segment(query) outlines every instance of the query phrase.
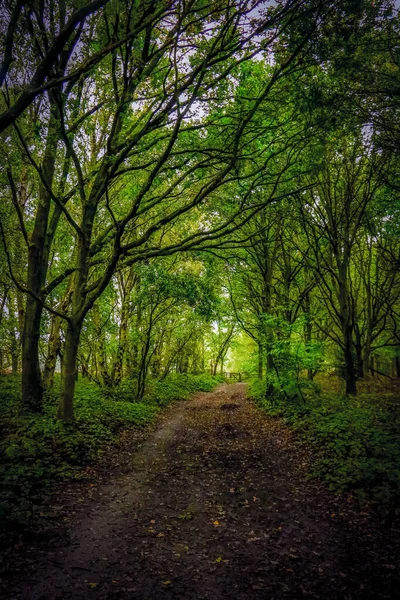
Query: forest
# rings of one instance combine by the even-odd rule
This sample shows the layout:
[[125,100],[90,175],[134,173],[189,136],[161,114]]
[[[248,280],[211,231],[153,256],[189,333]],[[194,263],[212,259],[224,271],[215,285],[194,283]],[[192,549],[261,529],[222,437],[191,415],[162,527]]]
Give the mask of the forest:
[[[229,419],[214,435],[239,439],[240,424],[264,446],[292,444],[291,456],[300,455],[306,477],[353,511],[352,522],[367,514],[374,520],[370,536],[378,546],[385,528],[398,525],[400,492],[400,17],[396,0],[0,0],[0,104],[0,521],[4,526],[0,544],[14,544],[21,566],[20,550],[44,513],[43,505],[61,485],[85,485],[99,465],[114,465],[118,453],[125,457],[131,436],[147,436],[168,411],[189,410],[199,393],[214,399]],[[396,569],[391,542],[381,556],[391,577],[356,589],[354,572],[337,587],[304,588],[304,581],[274,592],[277,598],[391,598]],[[250,596],[239,586],[232,596],[168,591],[174,577],[167,573],[159,591],[120,592],[119,598],[265,598],[254,579]],[[88,587],[102,598],[110,591],[95,581],[72,598],[87,598]],[[190,427],[216,428],[219,417]],[[56,598],[47,588],[37,598]],[[270,435],[259,418],[270,424]]]

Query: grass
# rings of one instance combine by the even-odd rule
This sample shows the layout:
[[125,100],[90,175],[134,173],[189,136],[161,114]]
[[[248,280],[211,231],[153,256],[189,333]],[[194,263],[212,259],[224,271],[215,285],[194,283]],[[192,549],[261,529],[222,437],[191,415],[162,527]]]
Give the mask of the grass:
[[125,381],[118,392],[111,395],[92,382],[82,379],[77,382],[75,398],[75,423],[66,423],[56,420],[56,400],[59,381],[55,382],[54,392],[47,397],[42,415],[35,415],[22,411],[20,405],[20,382],[18,378],[0,375],[0,412],[1,416],[0,441],[0,520],[26,524],[36,513],[43,496],[50,492],[56,482],[81,476],[84,467],[97,461],[110,444],[117,443],[120,430],[132,427],[142,427],[151,422],[161,408],[176,400],[185,400],[193,392],[211,390],[221,379],[204,373],[204,375],[171,375],[164,380],[151,382],[144,398],[138,401],[133,394],[133,382]]
[[312,447],[314,454],[314,463],[310,474],[325,481],[330,489],[334,491],[350,493],[362,503],[369,502],[386,513],[399,514],[400,486],[400,412],[398,392],[362,393],[355,397],[347,397],[337,392],[322,393],[318,386],[309,389],[304,401],[295,400],[289,401],[282,399],[273,404],[265,396],[265,386],[263,382],[253,380],[248,387],[250,395],[260,407],[271,415],[283,418],[303,441]]

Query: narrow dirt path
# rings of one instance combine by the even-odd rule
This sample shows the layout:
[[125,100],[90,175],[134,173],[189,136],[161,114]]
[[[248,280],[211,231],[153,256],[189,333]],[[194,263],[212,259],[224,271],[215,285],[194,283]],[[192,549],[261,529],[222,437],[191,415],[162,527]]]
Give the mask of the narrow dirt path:
[[281,425],[268,419],[245,398],[245,385],[221,385],[214,393],[198,393],[192,400],[172,407],[163,422],[130,460],[129,471],[98,487],[95,496],[84,503],[70,518],[67,540],[37,549],[23,573],[6,580],[8,591],[4,598],[22,598],[26,600],[55,599],[117,598],[123,600],[222,599],[243,600],[315,598],[334,599],[398,598],[398,572],[388,557],[392,551],[385,535],[372,530],[368,517],[354,511],[319,485],[305,481],[303,466],[308,459]]

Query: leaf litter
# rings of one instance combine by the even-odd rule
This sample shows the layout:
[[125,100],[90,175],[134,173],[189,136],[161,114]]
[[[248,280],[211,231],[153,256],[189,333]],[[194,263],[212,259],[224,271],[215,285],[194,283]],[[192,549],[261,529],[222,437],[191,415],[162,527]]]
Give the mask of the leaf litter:
[[[77,483],[61,490],[57,499],[57,515],[36,538],[15,547],[5,563],[10,572],[3,574],[3,599],[52,599],[57,598],[78,600],[87,598],[133,600],[203,600],[249,600],[313,598],[327,600],[397,598],[399,588],[399,531],[385,528],[371,512],[358,510],[349,497],[333,495],[321,484],[308,480],[307,475],[313,454],[297,441],[281,420],[267,417],[247,399],[245,384],[220,385],[214,393],[198,393],[190,400],[168,408],[159,423],[140,437],[125,435],[119,451],[107,456],[101,468],[90,470],[91,481]],[[60,493],[64,502],[60,513]]]

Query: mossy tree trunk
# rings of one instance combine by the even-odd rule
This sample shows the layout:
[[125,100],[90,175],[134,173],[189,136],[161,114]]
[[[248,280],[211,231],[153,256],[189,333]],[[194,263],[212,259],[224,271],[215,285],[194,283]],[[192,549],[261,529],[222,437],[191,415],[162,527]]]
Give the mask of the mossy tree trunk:
[[43,308],[43,287],[46,280],[49,258],[49,244],[46,238],[47,234],[51,199],[50,190],[52,186],[55,170],[57,146],[59,138],[59,117],[56,103],[52,101],[50,111],[50,117],[45,151],[41,167],[43,180],[40,185],[39,192],[39,200],[33,230],[29,240],[28,261],[27,288],[30,292],[27,296],[24,319],[24,327],[22,341],[22,397],[24,405],[33,411],[41,411],[43,399],[43,386],[39,358],[40,327]]

